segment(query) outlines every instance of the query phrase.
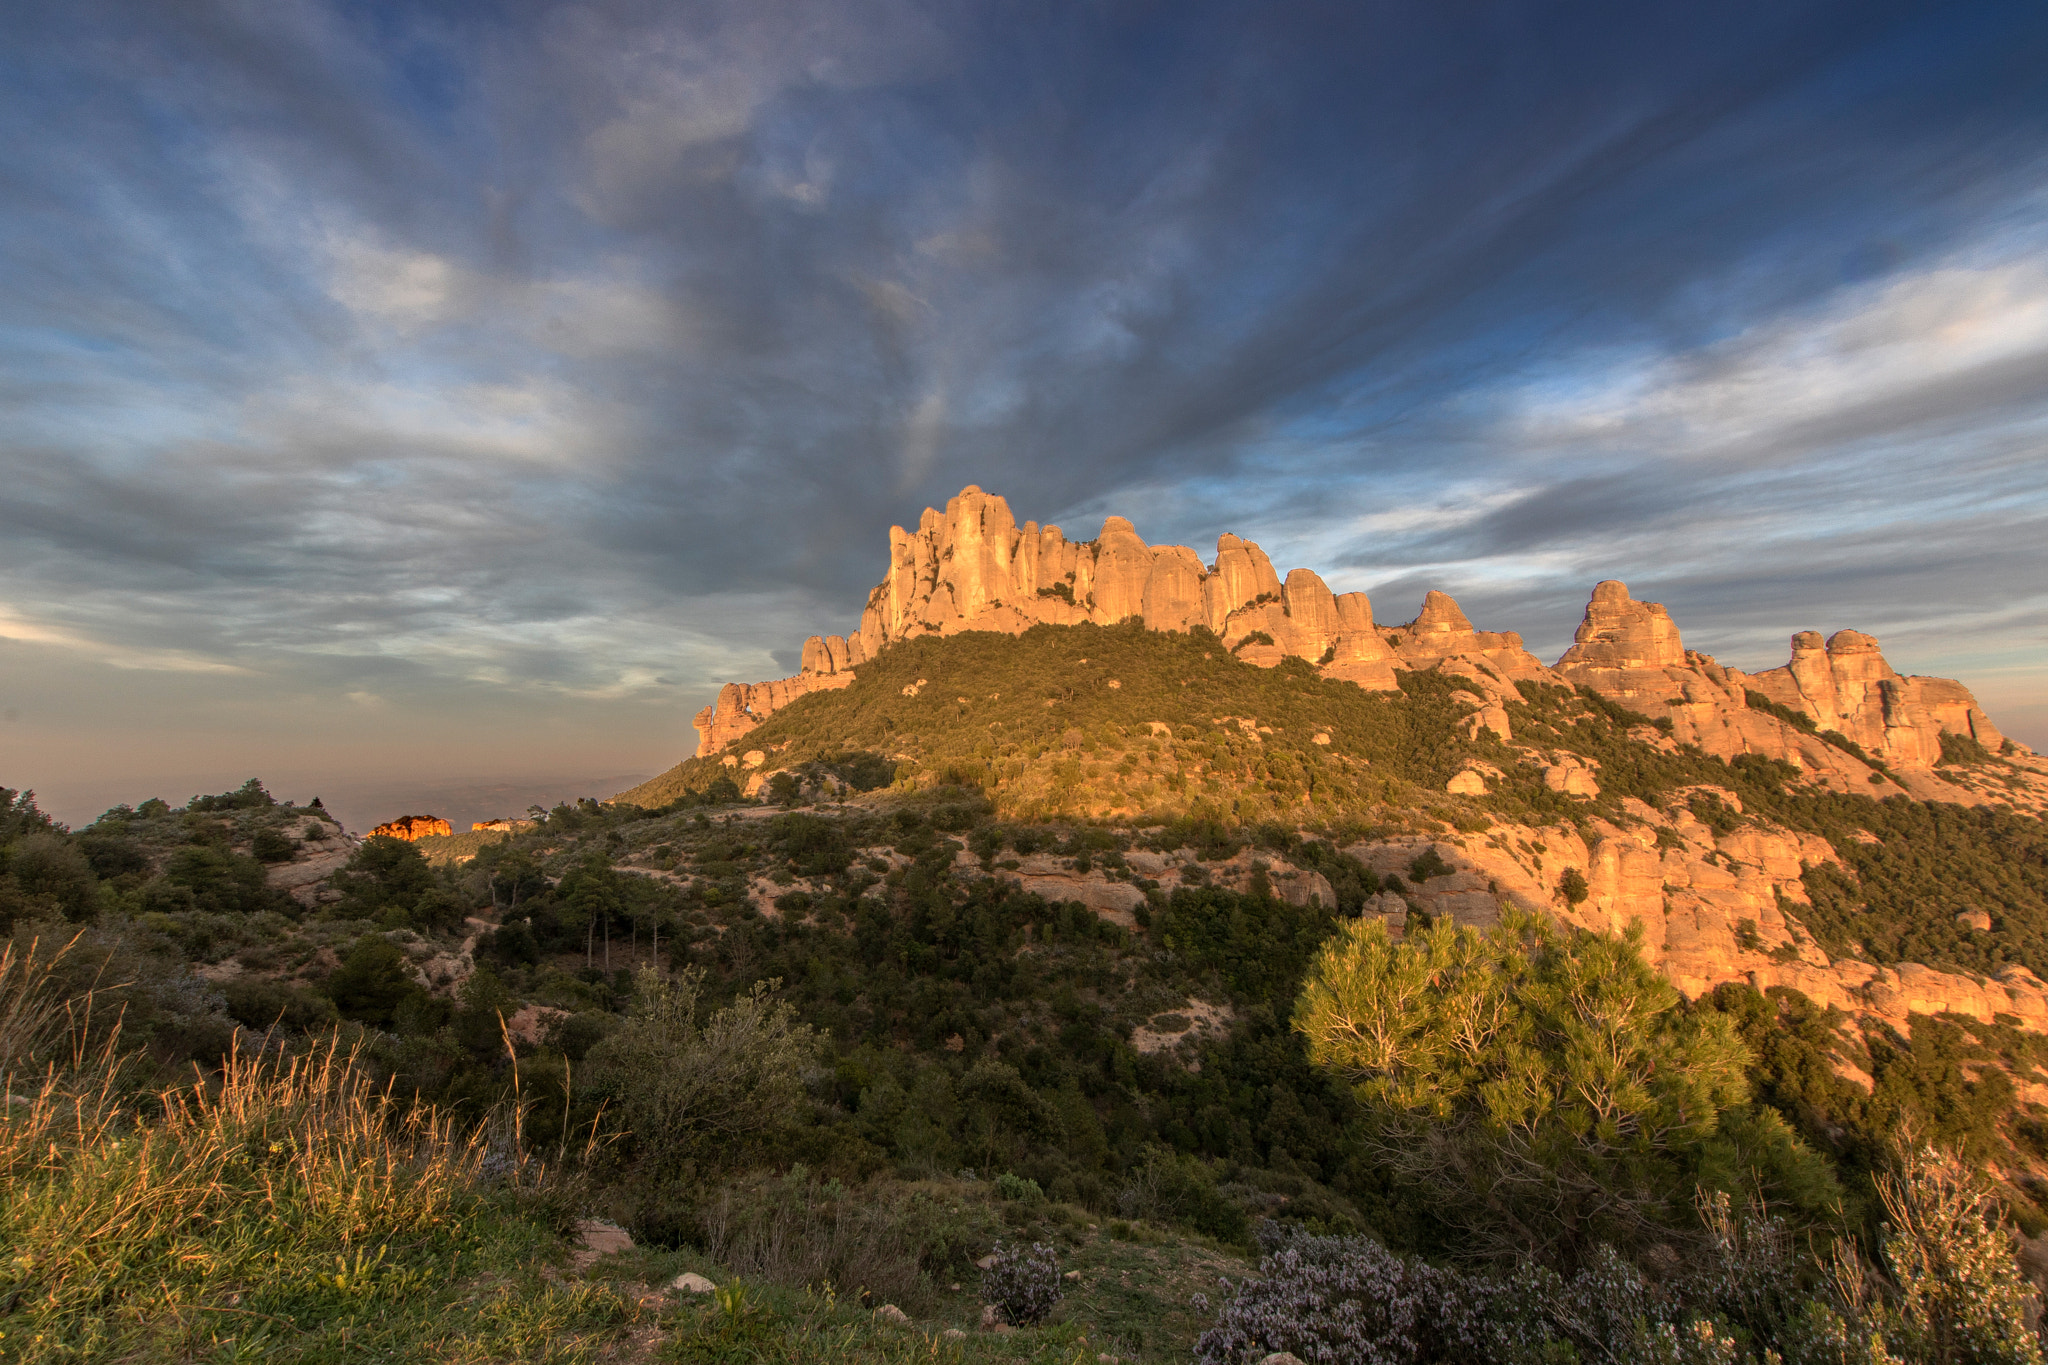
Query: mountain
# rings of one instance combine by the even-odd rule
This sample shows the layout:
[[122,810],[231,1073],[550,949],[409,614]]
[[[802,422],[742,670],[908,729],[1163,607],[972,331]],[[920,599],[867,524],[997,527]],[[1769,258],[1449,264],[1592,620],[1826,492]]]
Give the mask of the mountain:
[[[76,935],[59,982],[82,1018],[113,1024],[152,1084],[241,1057],[311,1057],[344,1040],[369,1080],[470,1122],[513,1112],[537,1152],[595,1157],[568,1192],[657,1249],[655,1284],[688,1267],[795,1296],[824,1281],[888,1298],[925,1328],[974,1329],[991,1289],[977,1268],[997,1243],[1057,1245],[1081,1275],[1055,1329],[1121,1360],[1184,1360],[1216,1319],[1197,1287],[1246,1275],[1254,1226],[1276,1235],[1373,1232],[1368,1244],[1468,1266],[1501,1248],[1577,1274],[1652,1277],[1668,1305],[1702,1302],[1685,1257],[1717,1255],[1711,1199],[1762,1200],[1784,1227],[1741,1246],[1879,1245],[1880,1190],[1902,1132],[1956,1152],[2023,1231],[2048,1232],[2048,836],[2039,813],[2048,764],[2001,735],[1960,684],[1897,676],[1868,636],[1796,637],[1788,666],[1748,676],[1686,649],[1664,608],[1599,584],[1572,649],[1547,666],[1510,633],[1480,631],[1441,593],[1403,626],[1226,536],[1211,567],[1179,547],[1148,548],[1116,520],[1085,545],[1013,520],[1001,500],[970,490],[897,546],[855,635],[812,640],[797,678],[731,687],[701,720],[703,752],[606,803],[578,799],[492,832],[355,840],[323,808],[276,802],[258,783],[186,804],[121,806],[74,833],[0,787],[0,912],[17,948]],[[1496,1183],[1414,1164],[1436,1150],[1493,1161],[1495,1125],[1392,1111],[1372,1077],[1327,1061],[1303,1014],[1319,983],[1367,980],[1370,957],[1418,974],[1380,1035],[1469,1095],[1481,1073],[1412,1047],[1443,1002],[1492,1000],[1471,1031],[1556,1120],[1517,1178],[1539,1193],[1504,1225],[1479,1219]],[[1694,1096],[1651,1127],[1569,1129],[1580,1102],[1639,1107],[1651,1093]],[[1500,954],[1509,995],[1452,990],[1427,954]],[[303,1279],[273,1276],[255,1313],[297,1312]],[[732,1310],[683,1308],[680,1332],[737,1330]],[[204,1291],[224,1309],[244,1305],[245,1277],[220,1271]]]
[[1111,625],[1133,620],[1162,633],[1208,632],[1241,661],[1270,668],[1291,657],[1311,664],[1319,676],[1390,691],[1405,671],[1432,670],[1466,679],[1483,699],[1483,724],[1500,726],[1498,707],[1521,681],[1582,686],[1669,726],[1669,739],[1726,759],[1746,752],[1791,762],[1838,789],[1867,785],[1966,805],[1997,798],[2039,809],[2044,788],[2033,782],[1996,790],[1934,771],[1947,753],[2032,758],[2025,748],[2006,740],[1962,683],[1896,674],[1871,636],[1845,629],[1824,642],[1811,630],[1793,635],[1789,664],[1751,676],[1686,648],[1662,605],[1634,601],[1619,581],[1596,586],[1572,648],[1549,669],[1525,649],[1517,632],[1477,631],[1450,596],[1432,590],[1414,619],[1396,626],[1377,625],[1365,593],[1333,594],[1316,572],[1298,567],[1281,579],[1260,546],[1225,533],[1207,566],[1188,546],[1146,546],[1125,518],[1110,516],[1094,542],[1068,542],[1059,527],[1017,522],[1005,500],[969,485],[941,511],[926,508],[915,534],[891,527],[889,574],[873,589],[854,633],[807,639],[796,676],[751,684],[731,683],[695,718],[701,758],[727,751],[773,714],[808,694],[851,686],[860,666],[901,642],[973,632],[1018,635],[1036,626]]
[[[1750,675],[1686,648],[1669,613],[1610,580],[1595,587],[1572,648],[1547,667],[1511,632],[1478,631],[1448,595],[1431,591],[1413,621],[1379,626],[1363,593],[1334,594],[1306,568],[1279,576],[1258,546],[1226,534],[1207,567],[1185,546],[1146,547],[1120,517],[1086,544],[1014,518],[1004,500],[970,487],[908,532],[891,530],[891,573],[871,594],[857,633],[809,640],[795,678],[727,686],[699,718],[700,754],[614,800],[653,808],[729,778],[743,795],[844,793],[850,755],[885,754],[901,791],[965,782],[982,791],[1001,820],[1091,820],[1137,829],[1188,820],[1333,831],[1336,848],[1385,876],[1421,860],[1445,870],[1381,904],[1397,931],[1411,910],[1485,926],[1513,907],[1612,932],[1642,924],[1648,958],[1692,997],[1728,982],[1795,987],[1816,1003],[1903,1026],[1909,1015],[1950,1013],[2048,1028],[2048,900],[1998,873],[2020,864],[2038,884],[2048,763],[2002,735],[1960,682],[1896,674],[1869,635],[1797,633],[1788,665]],[[1025,888],[1127,914],[1140,895],[1105,871],[1079,876],[1021,860]],[[1282,894],[1335,899],[1311,868],[1267,861]],[[1906,844],[1906,865],[1951,862],[1944,900],[1884,858]],[[1187,858],[1205,884],[1244,883],[1250,868],[1207,868]],[[1165,863],[1147,874],[1167,893],[1187,879]],[[1945,822],[1945,853],[1920,847]]]

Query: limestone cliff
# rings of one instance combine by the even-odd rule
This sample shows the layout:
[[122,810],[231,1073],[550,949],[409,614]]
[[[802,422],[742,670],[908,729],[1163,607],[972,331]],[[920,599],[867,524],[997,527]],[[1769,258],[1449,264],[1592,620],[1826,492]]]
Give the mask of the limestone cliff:
[[889,573],[872,592],[855,633],[808,639],[797,676],[763,683],[729,685],[695,719],[703,755],[726,749],[768,715],[809,692],[846,685],[857,666],[895,641],[974,630],[1018,634],[1038,624],[1114,623],[1133,618],[1162,631],[1211,630],[1242,659],[1268,668],[1291,656],[1316,664],[1325,675],[1390,690],[1400,667],[1430,666],[1463,652],[1504,661],[1512,677],[1542,668],[1515,636],[1476,632],[1448,596],[1432,592],[1416,622],[1387,632],[1377,628],[1365,593],[1333,593],[1314,571],[1296,568],[1282,579],[1258,545],[1225,532],[1209,565],[1187,546],[1147,546],[1126,518],[1111,516],[1093,541],[1069,542],[1059,527],[1017,522],[1004,499],[969,485],[941,511],[927,508],[915,532],[891,528]]
[[[1971,738],[1996,754],[2006,741],[1961,683],[1946,679],[1900,676],[1886,663],[1874,637],[1852,630],[1839,631],[1824,644],[1818,632],[1802,631],[1792,637],[1791,661],[1784,667],[1753,674],[1721,666],[1711,656],[1684,649],[1678,629],[1662,605],[1633,600],[1622,583],[1609,580],[1596,586],[1573,646],[1555,665],[1558,676],[1671,726],[1669,743],[1692,744],[1724,760],[1746,752],[1789,762],[1832,788],[1883,796],[1904,791],[1918,798],[1972,803],[1985,797],[1953,770],[1936,775],[1944,733]],[[1751,693],[1812,724],[1805,728],[1751,704]]]
[[[1662,605],[1633,600],[1624,584],[1610,580],[1596,586],[1573,645],[1552,669],[1527,651],[1518,633],[1478,630],[1447,594],[1431,591],[1413,621],[1380,627],[1363,592],[1334,593],[1314,571],[1297,567],[1281,577],[1259,545],[1225,532],[1208,564],[1187,546],[1147,546],[1126,518],[1111,516],[1093,541],[1069,542],[1059,527],[1017,522],[1004,499],[970,485],[940,509],[926,509],[914,532],[891,528],[888,573],[870,594],[857,631],[806,640],[799,672],[791,678],[727,686],[695,717],[700,756],[721,753],[775,711],[811,692],[847,686],[860,665],[896,641],[971,631],[1022,632],[1036,625],[1112,624],[1133,618],[1158,631],[1210,630],[1240,659],[1269,668],[1292,656],[1368,689],[1391,689],[1403,669],[1437,669],[1469,680],[1477,710],[1469,722],[1511,739],[1506,709],[1520,680],[1583,686],[1671,728],[1659,743],[1696,745],[1714,757],[1756,754],[1788,762],[1836,790],[1951,800],[2014,799],[2008,792],[1977,791],[1952,768],[1936,774],[1944,733],[1972,738],[1997,753],[2005,740],[1960,682],[1897,675],[1873,638],[1855,631],[1795,634],[1788,665],[1751,676],[1684,647],[1678,628]],[[1751,693],[1812,724],[1809,728],[1751,704]],[[1591,775],[1559,772],[1557,783],[1587,786]],[[2023,805],[2048,792],[2046,784],[2030,784]]]
[[448,836],[452,831],[448,821],[431,815],[408,815],[374,827],[369,833],[369,837],[390,837],[411,841],[433,836]]
[[[1911,961],[1882,966],[1825,953],[1798,920],[1810,902],[1803,878],[1809,867],[1841,861],[1826,839],[1759,823],[1717,835],[1680,803],[1662,811],[1630,799],[1624,824],[1598,818],[1541,828],[1499,823],[1480,835],[1399,839],[1354,845],[1346,850],[1379,872],[1411,878],[1401,895],[1381,897],[1391,929],[1398,934],[1411,906],[1427,915],[1482,927],[1496,923],[1504,904],[1544,912],[1586,928],[1616,933],[1640,923],[1646,957],[1687,996],[1696,997],[1727,981],[1796,988],[1815,1002],[1904,1027],[1910,1014],[1958,1013],[1989,1022],[2005,1014],[2034,1031],[2048,1031],[2048,985],[2017,964],[1992,977],[1936,970]],[[1577,869],[1585,879],[1585,899],[1569,905],[1557,891],[1565,869]],[[1409,873],[1416,858],[1430,849],[1450,872],[1417,881]],[[1734,793],[1721,789],[1713,794],[1740,810]]]

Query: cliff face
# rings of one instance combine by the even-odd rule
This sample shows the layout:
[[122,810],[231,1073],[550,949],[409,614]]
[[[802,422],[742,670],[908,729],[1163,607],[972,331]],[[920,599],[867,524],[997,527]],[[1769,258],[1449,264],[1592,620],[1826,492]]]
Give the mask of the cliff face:
[[391,837],[410,841],[433,836],[445,836],[452,833],[449,821],[431,815],[419,816],[408,815],[375,827],[369,833],[369,837]]
[[[1882,796],[1905,791],[1918,798],[1970,802],[1982,795],[1934,774],[1944,733],[1969,737],[1996,754],[2006,741],[1963,685],[1948,679],[1899,676],[1884,659],[1875,638],[1853,630],[1839,631],[1824,643],[1817,631],[1795,633],[1787,666],[1753,674],[1719,665],[1711,656],[1687,650],[1663,605],[1632,600],[1624,584],[1610,580],[1597,585],[1573,646],[1555,665],[1558,676],[1671,726],[1672,742],[1695,744],[1717,758],[1752,753],[1792,763],[1833,788]],[[1810,731],[1750,705],[1751,692],[1811,721]],[[1874,764],[1827,738],[1828,731],[1862,750]]]
[[1209,565],[1186,546],[1148,546],[1123,517],[1109,517],[1094,541],[1069,542],[1059,527],[1016,522],[1005,500],[969,485],[941,511],[927,508],[915,533],[892,527],[888,576],[871,592],[857,632],[807,640],[796,677],[755,684],[729,684],[695,719],[703,755],[729,747],[773,711],[812,691],[847,685],[854,668],[896,640],[977,630],[1018,634],[1038,624],[1111,624],[1135,617],[1154,630],[1179,631],[1205,626],[1248,662],[1270,667],[1289,656],[1308,660],[1328,675],[1371,688],[1392,689],[1397,668],[1431,664],[1461,652],[1498,655],[1520,674],[1542,671],[1516,636],[1476,632],[1448,596],[1432,592],[1415,622],[1393,629],[1377,628],[1365,593],[1334,594],[1313,570],[1295,568],[1282,579],[1258,545],[1224,533]]
[[[1788,665],[1751,676],[1687,649],[1664,606],[1634,600],[1620,581],[1596,586],[1573,645],[1552,669],[1528,652],[1515,632],[1478,631],[1448,595],[1431,591],[1414,619],[1399,626],[1377,626],[1365,593],[1333,593],[1314,571],[1297,567],[1281,577],[1257,544],[1223,533],[1209,564],[1185,546],[1148,546],[1123,517],[1109,517],[1094,541],[1069,542],[1059,527],[1017,522],[1004,499],[970,485],[941,510],[926,509],[915,532],[891,528],[889,572],[870,594],[856,632],[806,640],[797,676],[760,683],[730,684],[695,718],[700,756],[720,753],[777,710],[813,691],[847,686],[858,666],[898,640],[974,630],[1018,634],[1038,624],[1115,623],[1134,618],[1159,631],[1211,630],[1242,660],[1270,668],[1289,656],[1308,661],[1326,677],[1389,690],[1403,669],[1438,669],[1468,679],[1480,708],[1471,722],[1511,739],[1504,703],[1515,699],[1514,682],[1528,680],[1585,687],[1672,728],[1663,743],[1694,744],[1718,758],[1750,753],[1787,761],[1837,790],[1970,801],[1988,796],[1934,775],[1944,733],[1967,736],[1996,752],[2005,740],[1960,682],[1898,675],[1885,661],[1874,638],[1845,629],[1826,641],[1810,630],[1795,635]],[[1811,731],[1749,704],[1751,691],[1813,722]],[[1884,771],[1824,736],[1829,730],[1859,748]]]
[[[1909,1015],[1953,1012],[1991,1023],[1998,1015],[2015,1016],[2029,1029],[2048,1032],[2048,985],[2017,964],[1992,977],[1940,971],[1910,961],[1883,967],[1848,958],[1833,959],[1809,936],[1797,916],[1810,902],[1803,878],[1808,867],[1841,862],[1825,838],[1760,824],[1717,835],[1682,805],[1663,812],[1631,799],[1625,827],[1603,819],[1538,828],[1499,823],[1482,835],[1400,839],[1355,845],[1346,850],[1383,874],[1407,875],[1414,857],[1431,848],[1451,872],[1409,884],[1400,897],[1383,897],[1391,931],[1399,934],[1410,905],[1428,915],[1484,928],[1497,922],[1504,904],[1542,912],[1589,929],[1616,933],[1640,923],[1646,958],[1690,998],[1728,982],[1795,987],[1813,1001],[1905,1028]],[[1585,877],[1587,897],[1577,905],[1566,904],[1555,888],[1568,867]],[[1714,793],[1739,810],[1736,795],[1723,789]]]

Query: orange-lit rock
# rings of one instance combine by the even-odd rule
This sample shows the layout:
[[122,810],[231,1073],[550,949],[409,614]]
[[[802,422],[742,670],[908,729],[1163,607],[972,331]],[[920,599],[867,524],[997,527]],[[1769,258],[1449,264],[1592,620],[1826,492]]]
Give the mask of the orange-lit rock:
[[895,641],[974,630],[1018,634],[1038,624],[1115,623],[1133,618],[1162,631],[1211,630],[1242,660],[1270,667],[1289,657],[1306,659],[1331,677],[1374,689],[1393,689],[1397,670],[1470,658],[1504,679],[1545,674],[1514,633],[1476,632],[1447,596],[1431,593],[1404,649],[1393,648],[1372,620],[1370,603],[1363,593],[1334,594],[1315,572],[1297,568],[1282,578],[1260,546],[1227,532],[1219,537],[1212,565],[1185,546],[1147,546],[1126,518],[1110,516],[1094,541],[1069,542],[1059,527],[1017,522],[1004,499],[969,485],[942,510],[927,508],[915,531],[891,528],[889,572],[870,594],[857,631],[847,636],[814,636],[805,642],[797,676],[760,683],[727,685],[694,719],[703,756],[725,749],[778,709],[813,691],[846,686],[858,666]]
[[[1970,793],[1954,769],[1935,774],[1943,732],[1972,737],[1996,753],[2005,740],[1960,682],[1895,674],[1871,637],[1854,631],[1798,634],[1788,666],[1750,676],[1683,647],[1678,628],[1662,604],[1634,600],[1623,583],[1609,579],[1595,588],[1571,649],[1550,669],[1526,650],[1519,633],[1478,630],[1449,595],[1431,590],[1414,619],[1400,626],[1377,626],[1364,593],[1336,593],[1307,568],[1280,575],[1259,545],[1225,532],[1209,565],[1187,546],[1147,546],[1124,517],[1109,516],[1095,541],[1069,542],[1058,527],[1017,522],[1004,499],[970,485],[941,509],[926,509],[915,531],[891,528],[888,572],[870,594],[856,632],[807,639],[795,677],[726,687],[694,720],[702,756],[723,751],[774,712],[810,692],[847,686],[859,666],[895,641],[972,630],[1019,634],[1035,625],[1136,621],[1162,631],[1211,630],[1240,660],[1269,668],[1290,657],[1308,660],[1326,677],[1392,690],[1399,670],[1436,669],[1470,680],[1478,699],[1475,726],[1509,739],[1507,706],[1520,700],[1517,681],[1582,685],[1671,727],[1670,740],[1725,758],[1748,752],[1789,762],[1835,790],[1947,800],[2009,799],[1998,792]],[[1824,738],[1747,704],[1751,691],[1813,719],[1815,731],[1837,731],[1891,771],[1889,776]]]
[[430,815],[408,815],[374,827],[369,833],[369,837],[391,837],[410,841],[433,836],[446,836],[452,833],[449,821]]

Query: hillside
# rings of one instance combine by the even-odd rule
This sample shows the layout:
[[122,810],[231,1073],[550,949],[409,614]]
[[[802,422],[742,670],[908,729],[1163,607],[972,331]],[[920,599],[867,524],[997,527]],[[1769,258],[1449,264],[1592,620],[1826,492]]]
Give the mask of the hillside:
[[[719,780],[660,809],[584,804],[438,865],[395,839],[352,843],[310,811],[270,803],[257,784],[180,809],[118,809],[73,835],[11,798],[7,886],[16,943],[83,931],[65,980],[132,982],[101,994],[162,1078],[245,1051],[356,1046],[369,1073],[467,1123],[525,1095],[524,1141],[543,1154],[598,1136],[571,1211],[615,1218],[652,1250],[607,1297],[555,1301],[562,1340],[699,1342],[705,1360],[839,1324],[873,1334],[871,1321],[800,1297],[804,1285],[862,1285],[911,1316],[911,1336],[861,1338],[873,1358],[960,1329],[975,1360],[1065,1355],[1080,1338],[1123,1359],[1183,1359],[1213,1318],[1191,1298],[1204,1278],[1241,1275],[1260,1218],[1316,1235],[1371,1231],[1395,1247],[1455,1257],[1462,1233],[1374,1155],[1368,1111],[1340,1078],[1312,1064],[1289,1022],[1303,977],[1332,934],[1376,916],[1410,937],[1495,893],[1467,867],[1485,849],[1536,861],[1555,914],[1584,916],[1608,894],[1595,848],[1624,836],[1658,848],[1699,881],[1744,882],[1737,854],[1797,818],[1843,844],[1841,884],[1923,928],[1907,891],[1925,874],[1959,878],[2035,824],[2019,816],[1787,788],[1782,770],[1667,751],[1631,736],[1643,726],[1598,699],[1541,689],[1507,708],[1516,731],[1579,757],[1627,795],[1557,792],[1533,769],[1487,793],[1439,794],[1423,783],[1501,758],[1491,729],[1467,736],[1444,680],[1420,674],[1388,694],[1200,655],[1202,642],[1125,629],[1075,629],[928,642],[901,655],[966,671],[1047,648],[1124,665],[1162,652],[1189,667],[1188,688],[1127,689],[1153,705],[1181,691],[1231,699],[1229,724],[1156,741],[1197,785],[1213,771],[1266,773],[1257,809],[1301,811],[1313,772],[1345,772],[1352,792],[1331,820],[1005,818],[1002,796],[871,750],[836,748],[789,770],[785,804],[749,802]],[[1691,1181],[1769,1200],[1802,1227],[1868,1229],[1889,1135],[1905,1124],[1993,1164],[2006,1208],[2028,1228],[2048,1227],[2037,1176],[2046,1111],[2024,1099],[2047,1058],[2036,1034],[1951,1013],[1831,1015],[1807,996],[1730,979],[1685,1008],[1742,1040],[1748,1098],[1722,1114],[1715,1142],[1681,1158],[1657,1237],[1684,1237]],[[733,1081],[755,1099],[737,1128],[699,1127],[705,1096],[665,1098],[665,1078],[699,1074],[651,1063],[647,1030],[677,988],[697,993],[686,1014],[790,1059]],[[1043,1241],[1081,1275],[1046,1326],[1011,1341],[981,1333],[978,1258],[1018,1235]],[[1115,762],[1063,747],[1067,732],[1119,726],[1106,712],[1046,720],[1021,707],[1080,769],[1069,799],[1135,805],[1140,784],[1175,789],[1123,758],[1156,737],[1121,745]],[[689,1268],[762,1286],[757,1315],[736,1322],[667,1297],[631,1308],[654,1275]],[[1798,912],[1731,929],[1740,963],[1784,967]],[[324,1313],[396,1310],[282,1295],[260,1311],[309,1327]],[[1985,887],[2038,896],[2040,863],[2015,844]],[[776,716],[797,758],[806,712],[870,704],[849,687]],[[501,1258],[484,1283],[546,1271],[557,1234],[543,1219],[520,1270]],[[1869,829],[1890,833],[1923,862],[1853,861]],[[926,689],[876,688],[874,724],[931,699]],[[2014,928],[2039,919],[2016,899],[1988,952],[2032,951]],[[180,1294],[227,1308],[247,1284],[201,1276]],[[1440,745],[1411,752],[1400,736],[1425,727]],[[833,788],[832,801],[805,801],[798,781]],[[696,1057],[687,1029],[661,1056]]]
[[[1662,610],[1602,584],[1572,653],[1548,667],[1433,594],[1415,622],[1383,629],[1359,598],[1318,616],[1299,570],[1267,594],[1256,547],[1231,539],[1214,569],[1165,553],[1180,588],[1135,599],[1220,619],[1035,620],[999,599],[932,625],[943,569],[973,560],[934,512],[870,607],[876,646],[818,642],[804,685],[731,688],[703,727],[733,739],[608,802],[578,801],[505,833],[361,839],[262,788],[114,809],[76,832],[0,790],[0,902],[17,962],[69,942],[41,990],[48,1036],[28,1047],[0,1028],[10,1093],[35,1092],[33,1199],[17,1200],[0,1343],[47,1341],[22,1359],[115,1359],[210,1351],[322,1360],[373,1330],[385,1350],[494,1359],[1253,1360],[1319,1322],[1321,1285],[1407,1286],[1433,1336],[1390,1360],[1845,1359],[1822,1348],[1858,1323],[1914,1360],[1916,1298],[1899,1287],[1850,1303],[1801,1248],[1843,1244],[1881,1287],[1918,1283],[1893,1252],[1922,1196],[1983,1245],[1965,1301],[2007,1304],[1979,1324],[2019,1322],[2018,1264],[1997,1222],[2048,1235],[2048,853],[2041,760],[2003,739],[1955,683],[1891,676],[1866,636],[1797,642],[1787,669],[1741,676],[1684,650]],[[134,1137],[229,1154],[169,1278],[129,1273],[170,1246],[148,1228],[94,1279],[63,1216]],[[235,1189],[319,1207],[335,1134],[414,1133],[379,1169],[442,1171],[424,1194],[394,1176],[368,1220],[387,1266],[322,1214],[285,1242]],[[1086,590],[1031,598],[1052,615],[1115,611],[1141,560],[1121,533],[1078,548],[1027,525],[1041,558]],[[230,1108],[256,1131],[354,1112],[294,1130],[289,1181],[220,1124]],[[1679,1356],[1642,1334],[1727,1328],[1728,1350]],[[607,1258],[576,1244],[592,1217],[629,1231],[639,1247]],[[0,963],[0,1020],[29,1017],[21,973]],[[1572,1306],[1618,1292],[1636,1307],[1602,1328]],[[686,1269],[720,1286],[711,1302],[661,1285]],[[1039,1271],[989,1257],[1039,1243]],[[1336,1359],[1366,1350],[1327,1322]]]

